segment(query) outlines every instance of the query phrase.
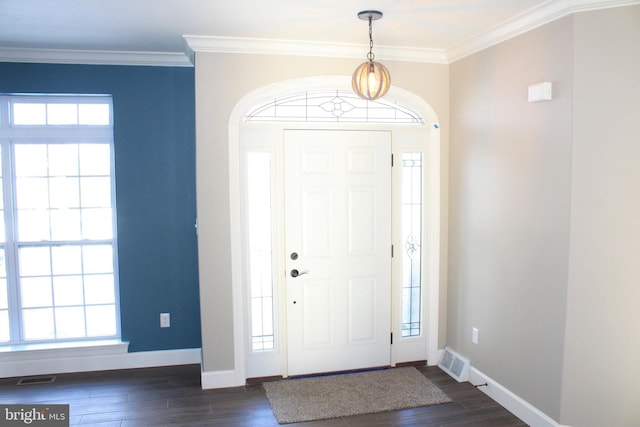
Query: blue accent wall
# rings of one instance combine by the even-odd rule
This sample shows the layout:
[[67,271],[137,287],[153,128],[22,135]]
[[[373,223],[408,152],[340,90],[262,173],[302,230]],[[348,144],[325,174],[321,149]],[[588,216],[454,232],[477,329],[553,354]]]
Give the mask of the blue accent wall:
[[[195,94],[194,69],[187,67],[160,67],[0,63],[0,93],[109,94],[113,96],[119,279],[122,339],[129,342],[131,352],[201,347],[197,253],[195,228],[196,214],[195,175]],[[171,312],[171,328],[159,328],[160,312]]]

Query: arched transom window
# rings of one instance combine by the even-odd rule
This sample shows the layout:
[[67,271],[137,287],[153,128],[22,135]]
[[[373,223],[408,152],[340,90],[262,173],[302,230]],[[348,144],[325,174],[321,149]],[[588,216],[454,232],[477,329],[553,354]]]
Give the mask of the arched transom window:
[[252,109],[243,119],[248,122],[289,122],[364,123],[417,124],[425,124],[423,118],[415,111],[388,98],[383,98],[372,101],[360,98],[352,92],[337,90],[327,90],[325,91],[301,92],[281,97],[274,98]]

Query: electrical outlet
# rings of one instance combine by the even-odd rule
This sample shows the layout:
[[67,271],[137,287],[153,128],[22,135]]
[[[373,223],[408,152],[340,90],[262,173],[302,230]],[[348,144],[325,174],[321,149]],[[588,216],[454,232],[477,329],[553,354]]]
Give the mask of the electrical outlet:
[[472,343],[474,344],[478,344],[479,342],[479,329],[475,327],[473,327],[472,330]]
[[170,326],[170,313],[160,313],[160,327],[163,328],[169,328]]

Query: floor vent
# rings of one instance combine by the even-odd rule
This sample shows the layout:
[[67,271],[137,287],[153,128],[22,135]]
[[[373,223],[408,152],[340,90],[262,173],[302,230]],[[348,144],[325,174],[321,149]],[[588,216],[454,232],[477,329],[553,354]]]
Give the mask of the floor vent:
[[56,376],[42,376],[40,377],[35,377],[23,378],[18,381],[17,385],[28,385],[43,384],[52,383],[56,380]]
[[463,358],[459,355],[446,347],[438,366],[459,382],[468,381],[469,361]]

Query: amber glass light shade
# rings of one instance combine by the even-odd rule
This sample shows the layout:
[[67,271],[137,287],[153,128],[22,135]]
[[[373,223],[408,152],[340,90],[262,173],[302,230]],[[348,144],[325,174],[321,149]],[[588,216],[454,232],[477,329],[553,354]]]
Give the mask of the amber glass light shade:
[[385,66],[375,61],[367,61],[358,66],[354,72],[352,78],[352,88],[357,95],[368,100],[374,100],[383,97],[389,89],[391,82],[390,74]]

